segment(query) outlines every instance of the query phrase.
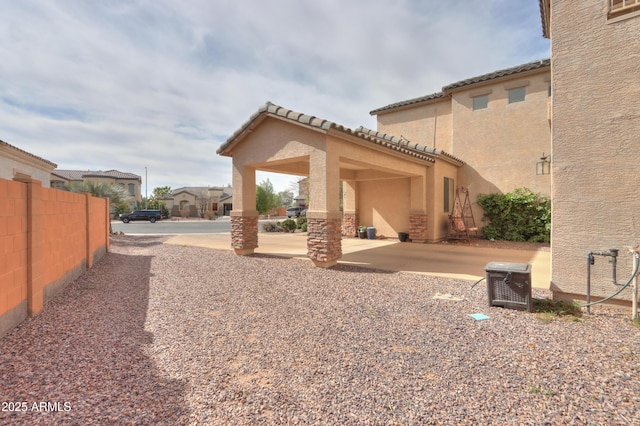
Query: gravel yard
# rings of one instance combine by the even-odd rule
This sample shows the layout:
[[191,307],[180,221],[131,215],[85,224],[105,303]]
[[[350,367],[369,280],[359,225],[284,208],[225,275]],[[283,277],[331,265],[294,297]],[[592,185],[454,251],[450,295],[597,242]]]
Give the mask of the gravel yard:
[[[295,424],[449,424],[453,425],[640,424],[640,329],[629,320],[629,309],[620,311],[594,306],[592,316],[542,321],[538,314],[488,307],[484,282],[471,289],[471,282],[402,273],[392,273],[341,265],[328,270],[314,268],[309,261],[263,256],[237,257],[230,251],[163,245],[163,237],[113,237],[111,252],[54,300],[42,314],[26,321],[0,341],[0,392],[2,403],[0,424],[209,424],[216,425]],[[437,294],[461,297],[461,301],[434,299]],[[491,318],[476,322],[471,313],[484,313]]]

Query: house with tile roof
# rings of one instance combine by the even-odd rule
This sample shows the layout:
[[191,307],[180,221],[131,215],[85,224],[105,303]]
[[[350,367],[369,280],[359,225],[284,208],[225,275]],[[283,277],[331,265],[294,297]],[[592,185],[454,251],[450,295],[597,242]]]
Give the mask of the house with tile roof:
[[183,187],[172,190],[170,194],[163,199],[172,217],[182,217],[184,212],[184,217],[204,217],[207,212],[211,212],[218,216],[229,215],[232,207],[232,200],[233,190],[229,185],[228,187]]
[[43,187],[50,187],[50,174],[57,166],[55,163],[23,150],[0,139],[0,178],[10,180],[18,180],[35,179],[41,181]]
[[[506,192],[522,186],[548,195],[551,191],[548,167],[540,172],[537,164],[550,152],[549,104],[550,60],[541,60],[471,78],[445,86],[441,92],[390,104],[370,111],[377,117],[377,131],[361,127],[351,129],[334,122],[301,113],[267,102],[218,148],[218,154],[232,157],[235,194],[231,220],[234,224],[233,245],[238,254],[251,253],[257,242],[257,213],[255,209],[255,170],[261,170],[309,177],[308,239],[309,255],[318,266],[331,266],[341,255],[340,240],[342,235],[355,236],[358,226],[375,227],[378,236],[394,237],[407,232],[412,242],[439,241],[447,238],[456,188],[465,187],[471,192],[473,204],[479,193]],[[339,208],[339,181],[343,188],[343,210]],[[474,203],[475,217],[481,218],[479,207]]]
[[101,171],[81,170],[70,170],[56,169],[51,172],[50,178],[52,187],[57,188],[63,188],[74,182],[88,182],[116,184],[124,188],[129,196],[127,201],[130,209],[135,209],[136,202],[142,202],[141,186],[142,180],[141,176],[131,173],[114,170]]
[[[341,256],[340,235],[352,235],[356,225],[372,225],[390,237],[396,231],[407,230],[414,241],[437,241],[447,236],[447,213],[452,187],[465,186],[475,198],[479,193],[506,192],[522,186],[552,196],[552,262],[550,287],[556,298],[586,299],[586,276],[591,277],[590,299],[628,303],[631,294],[617,292],[636,268],[634,253],[640,243],[640,198],[637,191],[640,124],[640,84],[637,80],[640,25],[640,0],[588,0],[576,3],[557,0],[540,0],[543,36],[550,38],[552,57],[448,84],[439,92],[387,105],[370,111],[377,117],[377,130],[355,129],[266,103],[217,150],[219,154],[232,157],[234,186],[237,190],[232,218],[232,245],[238,255],[252,253],[257,244],[257,213],[255,209],[255,170],[265,170],[309,177],[310,203],[308,214],[308,254],[317,266],[332,266]],[[612,283],[612,247],[621,251],[617,259],[618,277],[624,275],[625,281]],[[339,181],[343,182],[344,210],[338,209]],[[477,218],[482,215],[477,205],[473,206]]]

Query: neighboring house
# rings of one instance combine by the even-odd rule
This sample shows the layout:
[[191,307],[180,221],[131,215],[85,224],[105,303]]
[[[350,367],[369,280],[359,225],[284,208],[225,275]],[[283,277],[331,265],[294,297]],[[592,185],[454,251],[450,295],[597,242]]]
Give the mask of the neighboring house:
[[35,179],[41,181],[43,187],[50,187],[50,174],[58,165],[14,146],[4,141],[0,140],[0,178],[11,180],[16,180]]
[[[585,0],[577,2],[553,0],[541,0],[540,4],[544,36],[551,39],[551,68],[553,85],[552,110],[552,245],[551,288],[556,298],[584,297],[586,289],[587,255],[590,251],[605,252],[612,248],[619,249],[617,281],[626,282],[632,270],[632,259],[627,248],[640,245],[640,198],[638,194],[640,147],[640,40],[640,0]],[[612,284],[610,257],[596,256],[591,271],[592,295],[598,297],[610,295],[620,287]],[[618,297],[628,299],[630,291],[625,291]]]
[[228,215],[231,209],[232,197],[232,187],[183,187],[171,191],[171,194],[163,199],[166,204],[171,216],[180,217],[184,211],[187,211],[186,217],[201,217],[207,212],[214,212],[219,216]]
[[131,209],[135,209],[136,202],[142,202],[141,187],[142,177],[132,173],[122,172],[116,170],[100,171],[64,170],[56,169],[51,172],[51,186],[57,188],[61,189],[75,182],[80,183],[84,182],[107,183],[118,185],[125,189],[129,197],[126,201]]

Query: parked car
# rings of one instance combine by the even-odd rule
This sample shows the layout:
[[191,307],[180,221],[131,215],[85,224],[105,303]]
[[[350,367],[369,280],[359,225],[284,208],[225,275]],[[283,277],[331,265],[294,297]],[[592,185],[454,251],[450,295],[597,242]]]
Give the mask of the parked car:
[[158,220],[164,219],[160,210],[137,210],[130,213],[120,215],[120,220],[125,223],[129,223],[130,221],[143,220],[147,220],[152,223],[154,223]]
[[296,218],[300,216],[303,209],[299,207],[291,207],[287,209],[286,214],[288,218],[295,217],[297,217]]

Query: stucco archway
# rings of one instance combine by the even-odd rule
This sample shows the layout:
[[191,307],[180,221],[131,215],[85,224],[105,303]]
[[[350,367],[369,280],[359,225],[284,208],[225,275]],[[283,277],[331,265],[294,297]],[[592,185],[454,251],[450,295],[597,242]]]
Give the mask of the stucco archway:
[[[435,165],[443,153],[439,151],[360,127],[353,130],[329,121],[306,115],[266,103],[218,149],[218,154],[232,157],[233,171],[234,207],[231,213],[232,229],[232,247],[240,255],[253,253],[258,244],[258,215],[255,202],[256,187],[255,170],[275,172],[309,177],[308,235],[307,239],[308,255],[317,266],[326,267],[334,265],[342,255],[341,240],[343,234],[353,236],[356,228],[365,215],[369,225],[381,224],[389,231],[408,231],[413,241],[426,241],[428,237],[427,217],[429,208],[434,208],[433,199],[426,196],[434,190],[437,173]],[[456,169],[464,163],[448,155],[443,166]],[[339,204],[341,179],[343,183],[343,211]],[[362,213],[361,206],[379,206]]]

